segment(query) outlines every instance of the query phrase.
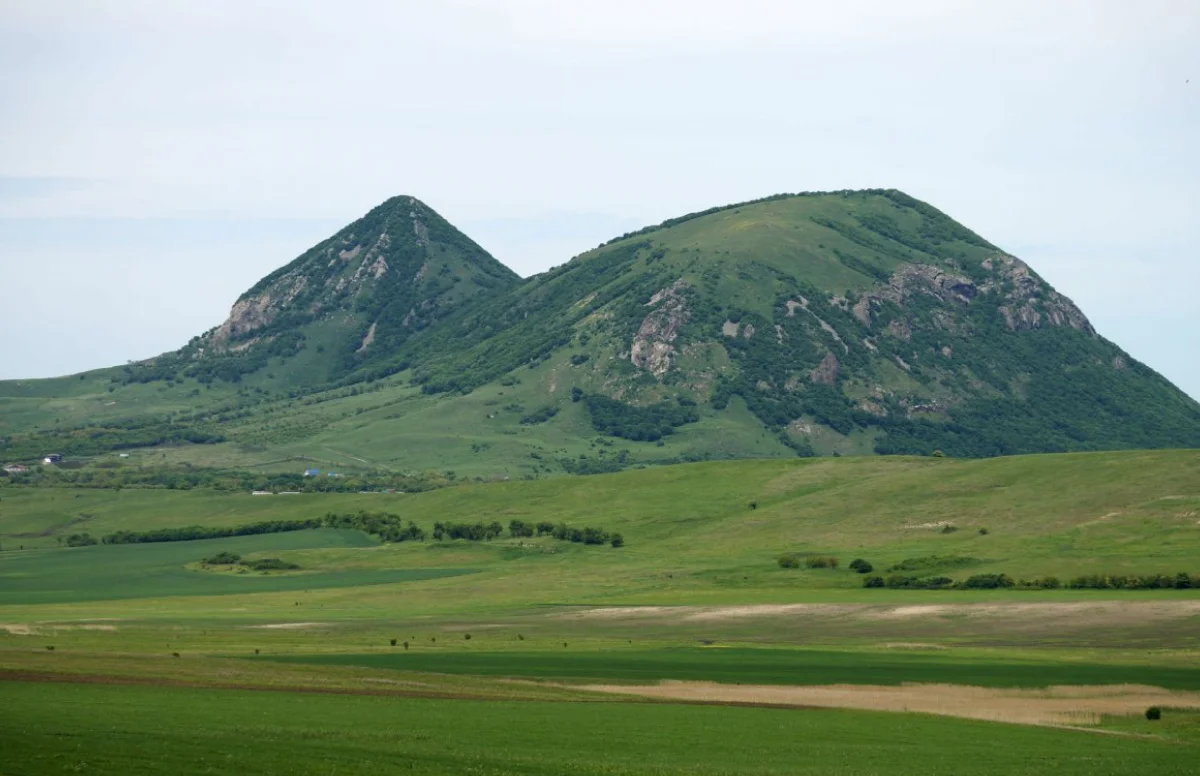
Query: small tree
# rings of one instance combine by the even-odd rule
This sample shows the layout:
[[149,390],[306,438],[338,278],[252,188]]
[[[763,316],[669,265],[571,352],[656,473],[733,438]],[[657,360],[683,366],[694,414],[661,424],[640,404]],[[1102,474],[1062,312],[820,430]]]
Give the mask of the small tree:
[[866,574],[873,571],[873,565],[867,561],[861,558],[855,558],[849,565],[850,569],[861,574]]
[[1162,711],[1160,707],[1156,706],[1152,706],[1146,709],[1145,714],[1146,719],[1155,721],[1161,719]]
[[624,541],[622,535],[619,533],[614,533],[611,538],[611,546],[614,548],[619,548],[624,546]]

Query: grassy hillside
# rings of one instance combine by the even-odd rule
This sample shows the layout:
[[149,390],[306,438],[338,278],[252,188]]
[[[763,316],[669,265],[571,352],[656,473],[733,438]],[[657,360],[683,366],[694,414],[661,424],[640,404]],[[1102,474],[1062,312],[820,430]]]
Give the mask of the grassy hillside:
[[[273,550],[271,537],[126,547],[55,549],[63,536],[84,531],[97,538],[116,531],[192,525],[234,525],[280,519],[305,519],[358,510],[394,512],[432,532],[434,522],[562,522],[622,533],[626,547],[591,547],[547,538],[413,542],[356,549],[320,544],[278,545],[279,556],[310,571],[307,588],[331,587],[346,574],[400,569],[479,570],[469,578],[423,582],[405,595],[409,612],[471,611],[538,604],[777,602],[830,590],[863,601],[886,600],[894,591],[862,590],[862,576],[845,567],[855,557],[865,558],[881,571],[908,559],[938,557],[917,567],[920,575],[1004,573],[1017,577],[1199,572],[1200,452],[1166,451],[1033,456],[983,460],[876,458],[725,462],[657,468],[593,477],[461,486],[417,494],[257,496],[200,491],[8,489],[0,492],[0,542],[7,551],[0,556],[5,572],[22,580],[6,599],[11,603],[53,593],[63,568],[82,563],[96,573],[128,552],[148,569],[182,565],[238,541]],[[775,560],[783,553],[835,555],[842,560],[840,569],[784,569]],[[195,595],[211,592],[207,575],[192,572],[196,590],[177,574],[170,590]],[[382,605],[390,594],[386,586],[359,598],[363,606]],[[964,592],[924,591],[925,596],[972,596]],[[148,576],[145,595],[166,594],[152,585]]]
[[0,458],[23,461],[52,451],[85,457],[124,448],[151,452],[162,460],[212,466],[296,470],[312,462],[325,468],[417,472],[433,468],[481,480],[614,471],[640,465],[719,459],[886,453],[975,457],[1037,452],[1200,447],[1200,405],[1095,332],[1082,311],[1024,264],[934,208],[892,189],[779,196],[688,215],[616,239],[522,283],[434,212],[409,197],[391,200],[262,281],[239,300],[229,321],[169,357],[66,379],[0,383]]

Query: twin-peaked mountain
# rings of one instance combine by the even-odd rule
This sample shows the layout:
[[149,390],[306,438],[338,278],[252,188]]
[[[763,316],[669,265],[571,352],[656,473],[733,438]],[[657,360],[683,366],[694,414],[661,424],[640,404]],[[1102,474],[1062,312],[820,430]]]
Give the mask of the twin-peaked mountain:
[[[523,281],[426,206],[411,197],[395,197],[258,283],[236,302],[228,320],[178,351],[125,369],[118,381],[229,384],[271,410],[218,414],[199,407],[190,420],[221,428],[230,441],[318,456],[317,449],[354,449],[374,465],[419,468],[454,465],[469,471],[599,471],[637,463],[749,455],[887,453],[982,455],[1107,448],[1200,446],[1200,405],[1098,334],[1081,311],[1025,264],[932,207],[895,190],[783,195],[689,215],[618,238],[544,273]],[[323,405],[322,422],[296,421],[296,404]],[[359,397],[367,392],[380,398],[367,406]]]

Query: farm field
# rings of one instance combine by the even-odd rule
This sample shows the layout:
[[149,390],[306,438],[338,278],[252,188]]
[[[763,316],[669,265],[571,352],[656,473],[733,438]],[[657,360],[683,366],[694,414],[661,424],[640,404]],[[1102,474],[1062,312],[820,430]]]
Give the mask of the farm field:
[[653,774],[810,773],[901,774],[1068,774],[1190,773],[1198,749],[1194,743],[913,715],[852,711],[680,706],[666,704],[448,700],[147,687],[3,682],[0,691],[6,709],[22,708],[22,714],[0,716],[5,772],[15,776],[76,770],[104,773],[303,773]]
[[[861,556],[883,572],[895,565],[953,577],[1000,572],[1019,577],[1200,572],[1200,452],[1166,451],[1035,456],[977,461],[903,458],[740,461],[641,470],[593,477],[460,486],[416,494],[310,494],[263,497],[209,490],[0,489],[0,709],[0,746],[3,773],[135,773],[152,761],[180,774],[235,768],[241,772],[610,773],[906,773],[1186,773],[1200,750],[1200,590],[960,590],[867,589],[847,562]],[[203,540],[67,547],[59,540],[85,531],[97,540],[113,532],[308,519],[360,510],[392,512],[430,532],[435,522],[561,522],[623,534],[622,548],[535,537],[385,543],[363,532],[329,528]],[[262,572],[200,563],[221,552],[296,564],[296,570]],[[838,556],[839,568],[783,568],[775,561],[785,553]],[[1158,725],[1139,716],[1151,704],[1167,709]]]

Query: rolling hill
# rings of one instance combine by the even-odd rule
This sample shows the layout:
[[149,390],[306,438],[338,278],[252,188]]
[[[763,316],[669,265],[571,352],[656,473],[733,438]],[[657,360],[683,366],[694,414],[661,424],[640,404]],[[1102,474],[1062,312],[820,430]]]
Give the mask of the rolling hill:
[[0,457],[22,460],[49,450],[86,455],[122,448],[159,461],[242,467],[295,467],[300,459],[346,469],[449,470],[470,477],[506,477],[610,471],[635,465],[724,458],[873,453],[942,454],[959,457],[1126,448],[1200,447],[1200,405],[1097,333],[1081,310],[1022,262],[926,204],[893,189],[776,196],[684,216],[613,240],[523,282],[422,203],[410,197],[395,197],[258,283],[237,301],[228,320],[177,351],[146,362],[57,380],[0,383]]

